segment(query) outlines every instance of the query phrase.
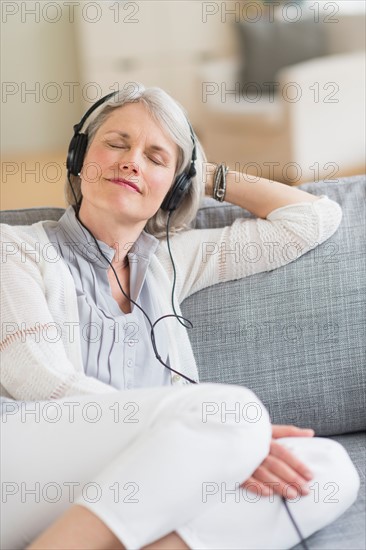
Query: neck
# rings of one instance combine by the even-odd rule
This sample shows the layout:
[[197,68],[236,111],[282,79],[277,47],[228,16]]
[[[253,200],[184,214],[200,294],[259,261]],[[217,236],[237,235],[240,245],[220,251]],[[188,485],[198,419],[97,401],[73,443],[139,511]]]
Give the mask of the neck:
[[131,225],[123,223],[119,220],[115,220],[110,212],[101,212],[100,210],[86,205],[85,200],[83,200],[79,209],[76,213],[77,218],[96,239],[105,243],[110,247],[115,249],[116,253],[111,263],[115,269],[121,269],[129,266],[127,253],[133,245],[140,235],[145,225],[145,221]]

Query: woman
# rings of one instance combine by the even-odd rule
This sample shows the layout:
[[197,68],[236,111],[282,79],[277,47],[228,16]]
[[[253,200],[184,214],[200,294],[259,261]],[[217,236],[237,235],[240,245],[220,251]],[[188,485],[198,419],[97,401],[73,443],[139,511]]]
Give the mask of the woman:
[[[270,262],[264,257],[256,263],[236,263],[234,255],[226,253],[238,242],[293,242],[301,255],[333,235],[341,220],[341,207],[323,195],[319,197],[263,178],[253,186],[247,177],[208,163],[180,105],[161,89],[138,86],[132,97],[123,91],[102,102],[76,129],[69,156],[68,209],[58,222],[41,222],[29,227],[3,226],[4,258],[3,283],[2,394],[18,402],[5,403],[3,438],[3,518],[2,544],[7,548],[116,548],[290,548],[300,540],[280,497],[286,497],[304,537],[336,519],[356,498],[360,479],[345,449],[335,442],[312,437],[314,432],[290,426],[272,426],[264,405],[248,388],[218,384],[188,384],[198,381],[197,368],[179,305],[186,297],[207,286],[272,269],[293,261],[275,248]],[[205,192],[247,209],[259,218],[255,220],[238,219],[230,226],[218,229],[193,230],[189,228]],[[176,178],[185,172],[190,183],[176,210],[168,212],[162,208]],[[322,487],[328,483],[337,483],[337,503],[316,502],[309,481]],[[257,410],[255,420],[222,412],[233,410],[237,404]],[[208,242],[219,245],[219,254],[202,254]],[[171,241],[175,266],[171,262],[168,234],[173,234]]]

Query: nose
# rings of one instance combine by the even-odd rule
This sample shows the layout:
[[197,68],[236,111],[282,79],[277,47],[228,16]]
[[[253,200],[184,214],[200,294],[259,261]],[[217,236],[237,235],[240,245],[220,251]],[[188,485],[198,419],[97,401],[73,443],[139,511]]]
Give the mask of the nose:
[[139,171],[139,166],[137,162],[133,161],[125,161],[125,160],[119,162],[119,169],[124,172],[128,174],[134,173],[132,174],[138,175],[140,170]]
[[137,147],[132,147],[127,150],[123,150],[122,154],[118,160],[118,166],[119,170],[127,175],[131,174],[138,175],[140,171],[141,154]]

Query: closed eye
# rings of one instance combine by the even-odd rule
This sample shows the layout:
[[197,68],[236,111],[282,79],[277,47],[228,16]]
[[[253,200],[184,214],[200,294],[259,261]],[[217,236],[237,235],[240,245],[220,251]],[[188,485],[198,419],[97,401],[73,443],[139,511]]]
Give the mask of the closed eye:
[[153,158],[150,157],[150,159],[154,164],[158,165],[162,165],[162,163],[158,161]]
[[[164,164],[164,163],[158,160],[157,160],[153,157],[148,157],[150,161],[157,165],[163,166]],[[109,143],[111,144],[108,145],[112,148],[121,149],[126,149],[129,147],[122,145],[118,145]]]

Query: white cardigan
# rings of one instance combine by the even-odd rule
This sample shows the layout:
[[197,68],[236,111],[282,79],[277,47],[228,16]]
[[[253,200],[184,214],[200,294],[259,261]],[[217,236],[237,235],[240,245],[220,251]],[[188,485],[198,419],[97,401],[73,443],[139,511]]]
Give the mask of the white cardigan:
[[[1,260],[2,282],[1,300],[2,314],[0,349],[2,353],[0,395],[20,400],[50,400],[74,395],[104,393],[118,390],[96,379],[85,375],[81,358],[78,310],[74,283],[67,266],[49,241],[41,221],[30,226],[12,226],[1,223],[1,236],[2,256]],[[337,230],[342,218],[342,208],[324,194],[317,201],[297,203],[273,210],[266,219],[258,218],[254,219],[238,218],[229,226],[216,229],[194,229],[179,233],[169,239],[177,273],[175,306],[177,314],[182,315],[179,304],[190,295],[208,286],[275,269],[289,263],[326,240]],[[198,371],[187,331],[179,322],[166,323],[169,333],[169,356],[172,368],[198,381]],[[149,268],[155,287],[154,292],[160,296],[164,314],[172,314],[171,297],[173,271],[166,240],[162,239],[152,259]],[[172,373],[172,383],[187,383],[183,378]]]

